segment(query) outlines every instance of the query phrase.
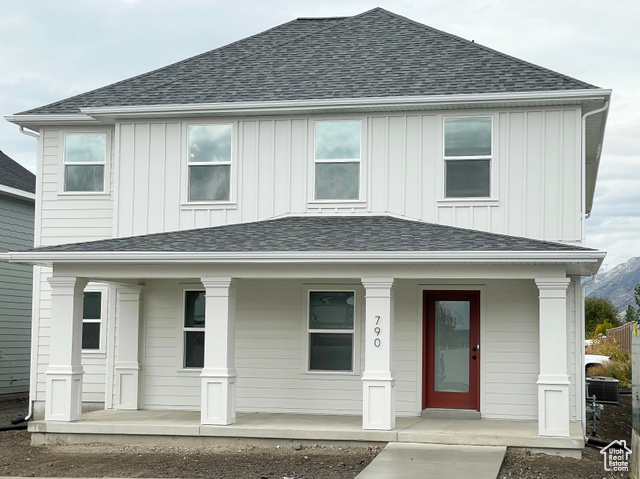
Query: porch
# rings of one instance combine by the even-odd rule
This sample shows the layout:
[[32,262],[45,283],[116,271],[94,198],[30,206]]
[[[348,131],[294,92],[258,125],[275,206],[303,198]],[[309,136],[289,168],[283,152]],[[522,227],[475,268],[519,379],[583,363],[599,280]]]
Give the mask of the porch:
[[570,436],[565,438],[538,436],[538,421],[526,421],[443,419],[426,419],[419,417],[397,417],[395,429],[387,431],[362,429],[362,416],[267,413],[237,413],[235,424],[226,426],[202,425],[199,411],[102,410],[82,414],[81,422],[66,422],[36,421],[29,424],[33,444],[105,442],[103,443],[168,443],[178,445],[213,444],[222,445],[238,445],[264,443],[286,444],[290,442],[316,444],[321,443],[376,443],[399,442],[470,445],[490,445],[525,448],[549,453],[579,457],[584,444],[581,423],[575,422],[570,424]]

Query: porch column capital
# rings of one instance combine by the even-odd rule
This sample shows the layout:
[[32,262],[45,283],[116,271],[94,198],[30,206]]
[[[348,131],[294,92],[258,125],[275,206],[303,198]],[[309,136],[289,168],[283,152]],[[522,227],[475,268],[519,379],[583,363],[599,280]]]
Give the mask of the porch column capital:
[[394,282],[394,278],[362,278],[362,283],[365,288],[367,296],[372,297],[376,296],[381,297],[386,297],[388,293],[393,287]]
[[566,298],[567,290],[571,281],[570,278],[536,278],[535,282],[540,294],[539,298]]
[[228,277],[202,277],[201,282],[207,291],[207,295],[211,294],[216,295],[223,296],[224,292],[235,288],[235,279]]
[[139,301],[141,294],[144,289],[144,285],[119,285],[116,287],[117,297],[118,301],[123,302],[135,301]]
[[69,276],[51,276],[46,279],[50,285],[52,289],[52,293],[57,294],[73,294],[75,288],[81,288],[83,291],[89,281],[85,278],[81,278]]

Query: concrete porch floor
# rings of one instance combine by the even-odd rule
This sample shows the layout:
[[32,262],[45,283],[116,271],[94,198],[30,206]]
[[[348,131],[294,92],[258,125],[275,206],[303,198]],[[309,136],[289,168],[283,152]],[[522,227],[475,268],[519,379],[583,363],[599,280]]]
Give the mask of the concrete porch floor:
[[529,421],[441,419],[424,419],[420,417],[399,417],[396,421],[396,428],[391,431],[379,431],[363,430],[361,416],[281,414],[269,413],[238,413],[236,424],[228,426],[200,425],[200,413],[196,411],[152,411],[148,410],[130,411],[102,410],[82,414],[82,421],[72,422],[34,421],[29,424],[33,444],[104,442],[109,443],[137,443],[182,442],[190,444],[205,443],[254,442],[258,440],[302,441],[325,442],[329,441],[379,443],[394,442],[518,447],[575,456],[584,446],[581,424],[571,423],[571,438],[553,438],[539,437],[537,421]]

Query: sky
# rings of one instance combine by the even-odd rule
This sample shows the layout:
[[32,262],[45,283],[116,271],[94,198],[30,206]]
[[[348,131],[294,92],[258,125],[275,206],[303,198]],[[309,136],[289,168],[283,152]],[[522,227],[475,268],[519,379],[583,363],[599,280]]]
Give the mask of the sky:
[[[607,251],[606,267],[612,267],[640,254],[640,42],[637,26],[640,21],[640,3],[635,0],[596,1],[592,0],[538,0],[530,2],[514,0],[398,1],[338,0],[308,1],[302,0],[236,1],[204,0],[0,0],[0,117],[16,113],[116,82],[227,44],[299,17],[349,16],[380,7],[508,54],[613,91],[592,215],[587,222],[587,246]],[[18,127],[0,118],[0,150],[35,172],[36,140],[20,133]]]

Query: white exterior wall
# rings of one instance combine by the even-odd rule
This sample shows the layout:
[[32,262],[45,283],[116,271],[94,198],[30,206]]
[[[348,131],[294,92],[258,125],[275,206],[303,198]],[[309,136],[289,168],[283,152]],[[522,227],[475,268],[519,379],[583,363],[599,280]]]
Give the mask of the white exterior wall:
[[[360,378],[364,357],[359,355],[359,370],[352,374],[306,373],[306,314],[305,283],[301,281],[239,281],[236,326],[237,411],[349,414],[362,414],[362,386]],[[481,413],[484,418],[537,420],[538,336],[538,308],[536,287],[533,281],[495,281],[469,284],[448,282],[445,288],[481,289]],[[200,285],[153,280],[145,288],[146,302],[143,330],[145,339],[142,353],[142,407],[148,409],[200,409],[200,371],[186,371],[181,369],[182,297],[184,289],[203,289]],[[394,359],[393,367],[396,378],[396,413],[400,416],[415,416],[420,413],[422,401],[422,290],[443,288],[441,284],[401,280],[396,283]],[[361,296],[356,321],[357,340],[363,350],[363,325]],[[346,289],[358,283],[342,283]],[[335,283],[327,283],[326,287],[336,287]]]
[[[322,212],[330,213],[389,212],[426,221],[541,239],[580,243],[580,112],[578,108],[520,110],[385,115],[316,117],[362,119],[363,143],[361,173],[364,177],[360,201],[345,203],[322,203],[313,201],[313,144],[314,120],[301,118],[221,119],[217,121],[233,123],[232,201],[228,204],[187,204],[186,134],[188,122],[120,123],[116,125],[118,163],[117,180],[119,187],[116,203],[115,236],[123,236],[261,220],[289,213]],[[490,115],[494,118],[492,180],[493,199],[489,200],[443,200],[444,177],[442,117],[456,115]],[[213,120],[208,119],[191,122],[197,124]]]

